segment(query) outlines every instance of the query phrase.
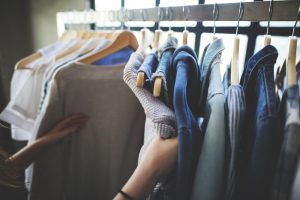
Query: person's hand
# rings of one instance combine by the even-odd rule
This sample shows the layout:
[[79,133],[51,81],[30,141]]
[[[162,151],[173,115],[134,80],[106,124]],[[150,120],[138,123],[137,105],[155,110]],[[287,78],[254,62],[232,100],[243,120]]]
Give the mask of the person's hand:
[[40,138],[39,139],[44,141],[44,142],[49,144],[52,143],[56,142],[70,134],[75,133],[81,130],[85,125],[88,119],[88,118],[85,114],[81,113],[75,113],[77,114],[72,114],[58,122],[50,131],[46,133]]

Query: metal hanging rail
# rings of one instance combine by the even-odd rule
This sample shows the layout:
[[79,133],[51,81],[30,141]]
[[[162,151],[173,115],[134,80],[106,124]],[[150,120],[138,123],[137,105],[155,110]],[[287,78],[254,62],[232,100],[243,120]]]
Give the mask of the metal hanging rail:
[[[169,7],[160,7],[140,9],[127,9],[103,11],[79,11],[57,12],[57,22],[59,35],[65,30],[65,24],[91,24],[106,21],[117,21],[121,22],[136,21],[196,21],[213,21],[214,16],[212,14],[214,10],[214,4],[202,4],[198,5],[183,6]],[[243,14],[240,21],[269,21],[269,1],[265,1],[263,2],[242,2],[243,10]],[[300,1],[273,1],[273,12],[271,21],[293,21],[297,20],[297,15],[300,3]],[[221,4],[216,4],[218,12],[218,17],[215,21],[237,21],[237,17],[239,12],[240,3],[219,3]]]

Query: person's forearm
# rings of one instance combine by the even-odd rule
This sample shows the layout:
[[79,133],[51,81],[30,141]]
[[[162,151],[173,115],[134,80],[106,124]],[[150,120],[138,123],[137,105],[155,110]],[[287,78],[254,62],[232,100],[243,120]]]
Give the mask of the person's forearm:
[[14,154],[7,159],[6,162],[9,165],[19,171],[21,171],[23,170],[31,164],[45,148],[47,145],[48,147],[48,142],[41,138],[34,141],[30,144],[27,145],[19,151]]
[[[178,141],[177,137],[169,139],[163,139],[157,136],[151,142],[147,149],[141,162],[136,169],[133,174],[122,189],[122,191],[131,196],[134,200],[145,199],[150,192],[161,177],[169,174],[174,167],[176,162],[177,156],[177,149]],[[114,200],[128,200],[120,193],[118,193]]]
[[153,160],[147,160],[147,159],[139,165],[138,166],[126,184],[122,189],[125,192],[130,195],[134,199],[145,199],[146,197],[151,191],[153,189],[159,178],[159,174],[158,169],[157,171],[155,167],[158,163],[154,163]]

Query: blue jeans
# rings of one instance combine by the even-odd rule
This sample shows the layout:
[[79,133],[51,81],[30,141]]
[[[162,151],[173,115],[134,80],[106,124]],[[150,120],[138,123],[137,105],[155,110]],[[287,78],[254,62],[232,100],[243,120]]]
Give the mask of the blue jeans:
[[144,87],[151,92],[153,91],[153,87],[154,83],[152,76],[152,75],[156,70],[158,65],[158,61],[157,57],[155,53],[150,53],[145,59],[143,63],[139,69],[138,72],[144,72],[145,74],[145,80]]
[[268,199],[271,183],[273,177],[280,144],[279,129],[278,125],[279,123],[278,115],[276,107],[276,100],[274,78],[274,65],[278,55],[277,51],[273,46],[269,45],[264,48],[250,58],[245,68],[242,76],[241,83],[244,89],[246,98],[246,122],[244,128],[244,133],[241,135],[242,139],[242,156],[241,154],[238,162],[243,163],[240,167],[238,174],[240,178],[238,186],[238,199],[248,200],[264,200]]
[[[172,60],[170,75],[171,73],[171,89],[174,85],[173,103],[177,122],[178,132],[178,138],[179,142],[178,146],[178,150],[176,190],[176,199],[181,200],[188,200],[191,192],[194,175],[200,148],[202,144],[202,134],[199,128],[197,120],[195,116],[201,88],[200,79],[200,72],[195,53],[189,46],[180,46],[174,53]],[[175,76],[177,80],[173,80]],[[173,89],[169,90],[173,92]]]
[[164,101],[167,105],[171,107],[172,101],[170,101],[169,89],[170,83],[169,77],[170,77],[171,60],[174,52],[177,46],[177,39],[174,37],[168,37],[168,38],[165,43],[161,49],[161,54],[159,63],[155,73],[152,76],[153,79],[160,77],[162,78],[162,88],[160,96],[162,101]]

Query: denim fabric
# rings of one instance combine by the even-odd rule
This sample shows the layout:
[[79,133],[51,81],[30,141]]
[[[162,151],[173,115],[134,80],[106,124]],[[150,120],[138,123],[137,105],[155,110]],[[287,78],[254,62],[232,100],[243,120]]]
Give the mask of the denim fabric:
[[152,76],[153,80],[154,79],[158,77],[161,77],[163,81],[162,82],[162,88],[161,92],[162,96],[162,100],[168,105],[170,106],[172,104],[170,100],[169,91],[168,93],[169,81],[169,75],[171,60],[173,54],[177,46],[177,39],[174,37],[168,37],[168,38],[165,43],[161,49],[161,54],[159,63],[155,73]]
[[201,91],[203,96],[201,96],[202,101],[206,101],[202,105],[204,106],[202,115],[204,118],[202,125],[202,130],[204,134],[204,139],[197,166],[193,188],[192,197],[193,200],[203,199],[212,200],[218,200],[222,199],[224,195],[225,157],[225,100],[224,91],[221,79],[220,69],[221,57],[221,53],[225,48],[222,39],[217,39],[210,44],[206,50],[201,68],[202,82],[202,89]]
[[222,80],[224,91],[225,96],[227,97],[228,91],[228,89],[231,84],[231,79],[230,81],[231,77],[231,68],[230,63],[227,67],[227,68],[223,76],[223,80]]
[[292,187],[294,176],[296,173],[298,158],[300,154],[300,130],[299,99],[299,93],[298,84],[290,87],[285,90],[281,104],[280,114],[283,118],[282,122],[285,122],[281,129],[284,133],[283,140],[275,174],[274,182],[273,186],[272,195],[272,200],[281,200],[290,199],[290,194]]
[[158,61],[157,57],[155,53],[150,53],[145,59],[143,63],[138,71],[139,72],[144,72],[145,74],[145,79],[144,88],[148,89],[151,93],[152,92],[154,83],[154,81],[152,77],[152,75],[156,70],[158,65]]
[[238,199],[248,200],[264,200],[268,199],[271,187],[271,182],[273,177],[280,145],[279,122],[276,106],[276,100],[274,78],[274,67],[278,54],[276,48],[270,45],[268,45],[251,57],[248,61],[242,76],[241,82],[245,92],[246,100],[246,121],[242,141],[243,152],[239,159],[242,165],[238,177],[242,178],[241,179],[238,185],[239,189]]
[[176,199],[181,200],[185,200],[189,199],[191,192],[194,174],[198,156],[202,143],[202,134],[199,128],[195,115],[201,87],[200,80],[200,73],[195,52],[190,47],[183,45],[176,50],[173,55],[170,73],[172,77],[176,77],[176,81],[171,79],[170,85],[174,87],[174,92],[173,99],[178,131],[178,154],[176,178]]
[[299,92],[299,96],[300,94],[300,61],[299,61],[296,66],[297,74],[297,78],[298,84],[299,88],[298,86]]
[[227,168],[226,169],[226,177],[225,200],[236,200],[237,172],[239,163],[237,161],[238,156],[239,152],[239,144],[240,138],[243,134],[244,122],[246,106],[245,94],[243,88],[239,85],[231,85],[228,89],[226,100],[226,125],[227,125],[226,129],[227,135],[226,133],[227,138],[226,163]]
[[126,47],[122,49],[107,56],[93,63],[93,65],[97,65],[101,67],[101,65],[112,65],[126,63],[128,60],[130,56],[134,51],[133,49],[129,47]]
[[[290,197],[291,196],[290,200],[299,200],[300,198],[300,189],[299,191],[300,185],[300,153],[298,156],[298,160],[297,171],[296,171],[294,180],[293,185],[291,192],[291,193]],[[298,126],[298,134],[300,131],[300,126]]]

